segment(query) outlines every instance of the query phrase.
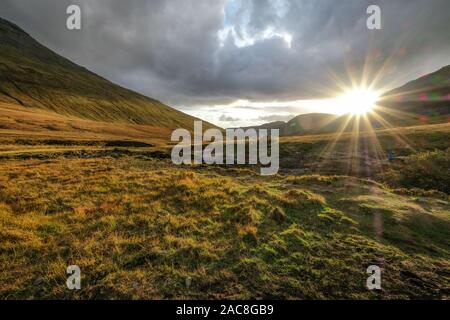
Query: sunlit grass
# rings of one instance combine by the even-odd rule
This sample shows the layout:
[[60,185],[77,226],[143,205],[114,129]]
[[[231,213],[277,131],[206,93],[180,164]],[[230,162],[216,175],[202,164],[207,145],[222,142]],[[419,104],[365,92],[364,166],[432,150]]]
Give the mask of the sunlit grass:
[[[448,206],[434,198],[422,197],[421,203],[414,203],[414,195],[398,195],[377,183],[352,177],[315,175],[263,178],[245,168],[175,167],[168,161],[127,157],[115,159],[107,157],[95,159],[3,160],[0,169],[0,266],[0,298],[104,298],[143,299],[168,298],[409,298],[440,295],[435,286],[446,288],[449,284],[438,275],[448,268],[449,251],[446,246],[448,226]],[[366,266],[381,258],[390,262],[384,266],[383,293],[365,290]],[[66,267],[70,264],[80,265],[82,272],[82,290],[74,292],[65,289]],[[372,226],[373,214],[383,211],[383,241],[377,240]],[[416,274],[425,282],[435,285],[419,287],[401,276],[403,270]],[[423,224],[430,226],[433,234],[419,227]],[[184,283],[189,276],[193,284],[188,289]],[[401,219],[401,230],[396,221],[393,216]]]

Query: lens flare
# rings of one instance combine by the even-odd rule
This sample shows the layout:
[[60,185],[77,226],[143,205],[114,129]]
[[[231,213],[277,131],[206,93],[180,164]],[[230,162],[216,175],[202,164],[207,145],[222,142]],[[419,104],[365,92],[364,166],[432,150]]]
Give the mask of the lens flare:
[[338,98],[338,103],[343,113],[347,113],[355,115],[363,115],[373,110],[379,98],[379,94],[375,91],[369,89],[363,88],[357,88],[348,91]]

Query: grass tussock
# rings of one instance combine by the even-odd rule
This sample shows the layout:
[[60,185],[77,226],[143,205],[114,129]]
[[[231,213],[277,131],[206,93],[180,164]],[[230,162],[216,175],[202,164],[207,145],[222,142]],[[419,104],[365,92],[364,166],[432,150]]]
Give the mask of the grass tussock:
[[[151,159],[144,160],[125,156],[118,158],[27,160],[2,160],[0,179],[0,282],[0,298],[106,298],[129,299],[180,298],[226,298],[235,299],[258,298],[362,298],[393,298],[444,297],[449,280],[442,276],[449,267],[449,204],[443,200],[424,196],[419,203],[410,196],[391,192],[380,185],[353,178],[316,176],[282,179],[245,175],[234,177],[224,173],[224,169],[175,167],[165,160]],[[383,292],[368,291],[364,286],[367,266],[376,262],[384,265]],[[78,264],[82,271],[82,291],[70,291],[65,288],[66,266]],[[381,239],[374,229],[373,219],[380,211],[383,230]],[[187,278],[191,279],[191,286],[185,286]]]
[[406,157],[401,163],[396,165],[387,172],[384,176],[385,181],[389,184],[396,187],[413,188],[418,188],[428,190],[435,190],[450,194],[450,148],[446,150],[437,150],[420,153]]

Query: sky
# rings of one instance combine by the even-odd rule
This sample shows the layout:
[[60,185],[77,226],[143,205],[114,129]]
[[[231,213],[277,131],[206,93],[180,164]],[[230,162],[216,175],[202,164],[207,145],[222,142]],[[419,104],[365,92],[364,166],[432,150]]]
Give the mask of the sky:
[[[444,0],[164,0],[0,0],[0,16],[17,24],[40,42],[58,53],[116,83],[159,100],[182,111],[224,127],[253,125],[280,120],[285,121],[299,114],[312,112],[343,113],[341,106],[333,104],[333,99],[353,87],[367,87],[382,91],[395,87],[450,64],[450,1]],[[66,8],[73,3],[79,5],[82,13],[82,30],[68,30],[66,26]],[[369,5],[378,5],[381,10],[382,30],[368,30],[366,23],[369,16],[366,12]]]

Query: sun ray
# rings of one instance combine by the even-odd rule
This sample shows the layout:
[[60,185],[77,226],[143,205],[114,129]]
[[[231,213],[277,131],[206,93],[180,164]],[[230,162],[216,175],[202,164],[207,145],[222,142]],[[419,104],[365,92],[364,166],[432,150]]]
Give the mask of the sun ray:
[[[318,165],[319,170],[323,170],[324,168],[332,165],[332,153],[336,150],[336,146],[342,139],[343,141],[343,136],[349,124],[352,119],[352,115],[346,115],[344,121],[336,131],[334,135],[334,139],[330,139],[326,146],[323,149],[321,153],[320,151],[319,157],[320,161]],[[328,172],[328,167],[327,170]]]
[[378,113],[374,112],[372,115],[383,127],[387,129],[392,129],[388,131],[390,135],[394,136],[397,142],[401,143],[403,146],[409,149],[414,152],[415,150],[412,141],[411,141],[404,135],[401,132],[398,128],[394,126],[387,120],[378,114]]

